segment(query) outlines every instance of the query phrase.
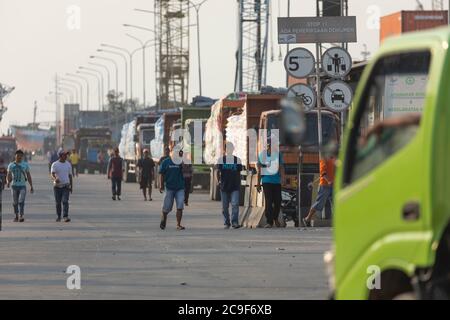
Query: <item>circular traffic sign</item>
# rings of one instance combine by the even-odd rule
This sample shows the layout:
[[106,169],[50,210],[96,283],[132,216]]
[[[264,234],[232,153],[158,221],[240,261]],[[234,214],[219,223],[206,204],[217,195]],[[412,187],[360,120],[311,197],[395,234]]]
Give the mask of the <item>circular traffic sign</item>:
[[313,54],[309,50],[302,48],[297,48],[290,50],[285,58],[284,63],[285,68],[288,74],[293,77],[298,79],[307,77],[309,75],[313,72],[315,65],[315,59]]
[[307,85],[303,84],[294,84],[288,89],[287,96],[289,98],[293,98],[300,102],[303,106],[305,111],[309,111],[313,109],[315,107],[317,100],[316,94],[313,88]]
[[331,82],[327,84],[323,90],[322,98],[325,105],[327,107],[334,111],[339,112],[346,110],[350,106],[353,99],[353,93],[351,87],[345,82],[340,80],[336,80]]
[[334,47],[325,51],[322,57],[322,68],[330,77],[335,78],[341,78],[346,76],[350,72],[352,65],[352,60],[350,54],[344,49],[340,47]]

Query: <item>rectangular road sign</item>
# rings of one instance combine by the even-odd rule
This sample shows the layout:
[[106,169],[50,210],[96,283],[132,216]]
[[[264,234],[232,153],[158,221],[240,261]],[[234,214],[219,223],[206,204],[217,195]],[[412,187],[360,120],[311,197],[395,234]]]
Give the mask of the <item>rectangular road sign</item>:
[[336,16],[334,17],[300,17],[278,18],[278,43],[281,44],[304,43],[329,43],[352,42],[357,42],[356,16]]

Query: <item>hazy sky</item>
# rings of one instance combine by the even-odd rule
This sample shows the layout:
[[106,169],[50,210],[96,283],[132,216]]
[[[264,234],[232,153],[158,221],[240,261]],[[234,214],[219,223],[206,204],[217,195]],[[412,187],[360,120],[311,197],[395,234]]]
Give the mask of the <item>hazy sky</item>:
[[[80,65],[86,65],[90,55],[95,54],[101,42],[133,49],[138,48],[138,43],[124,35],[128,32],[144,40],[152,39],[153,35],[149,32],[124,28],[124,23],[153,27],[153,15],[136,12],[134,8],[153,10],[153,0],[0,0],[0,82],[17,87],[5,103],[9,109],[0,125],[0,129],[5,133],[9,124],[24,124],[32,121],[34,100],[38,102],[39,108],[37,121],[53,121],[55,107],[48,92],[54,89],[53,79],[56,73],[63,75],[68,72],[74,73]],[[203,79],[203,95],[218,98],[232,92],[234,84],[235,61],[234,56],[237,45],[237,0],[208,0],[201,9],[201,44]],[[416,9],[416,0],[349,0],[349,15],[357,15],[358,31],[358,43],[350,45],[350,51],[355,60],[360,60],[364,42],[368,47],[368,51],[374,52],[379,45],[377,24],[378,16],[398,11]],[[285,81],[284,67],[278,57],[281,48],[284,57],[287,48],[270,43],[269,54],[273,49],[275,61],[268,63],[268,85],[283,86]],[[196,37],[195,28],[191,28],[190,98],[198,93]],[[154,51],[151,47],[147,52],[147,100],[151,103],[155,102],[154,60]],[[315,0],[291,0],[292,5],[291,16],[311,16],[315,14]],[[142,98],[142,55],[135,57],[134,80],[134,97]],[[285,17],[287,0],[272,0],[273,41],[277,40],[276,18],[280,12]],[[80,29],[70,29],[67,22],[74,22],[67,10],[74,6],[80,7]],[[96,80],[91,78],[91,103],[97,105]],[[122,80],[123,80],[124,64],[119,56],[117,59]],[[431,0],[422,0],[426,10],[431,8]],[[191,23],[195,22],[193,9]],[[122,89],[125,85],[121,80],[119,85]]]

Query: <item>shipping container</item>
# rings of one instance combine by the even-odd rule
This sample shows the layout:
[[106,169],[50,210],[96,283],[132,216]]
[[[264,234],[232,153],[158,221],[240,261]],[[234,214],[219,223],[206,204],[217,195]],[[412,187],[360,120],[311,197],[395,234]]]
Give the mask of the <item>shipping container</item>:
[[441,26],[448,25],[448,11],[401,11],[380,18],[380,42],[383,42],[387,38],[391,36],[399,35],[403,33],[435,28]]

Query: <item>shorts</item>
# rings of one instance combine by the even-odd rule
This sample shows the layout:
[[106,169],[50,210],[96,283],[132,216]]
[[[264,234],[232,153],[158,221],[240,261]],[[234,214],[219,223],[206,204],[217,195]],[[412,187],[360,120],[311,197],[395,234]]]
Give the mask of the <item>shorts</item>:
[[141,177],[140,183],[140,187],[141,189],[148,188],[152,186],[153,177],[151,176],[149,177]]
[[323,185],[319,186],[318,194],[315,203],[311,206],[317,211],[322,211],[325,205],[327,200],[331,201],[332,199],[332,195],[333,187],[331,186],[321,186]]
[[175,199],[177,211],[178,210],[183,210],[184,208],[184,189],[176,190],[178,191],[167,189],[166,188],[165,195],[163,205],[163,212],[168,214],[171,210],[172,211],[174,201]]

